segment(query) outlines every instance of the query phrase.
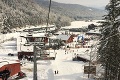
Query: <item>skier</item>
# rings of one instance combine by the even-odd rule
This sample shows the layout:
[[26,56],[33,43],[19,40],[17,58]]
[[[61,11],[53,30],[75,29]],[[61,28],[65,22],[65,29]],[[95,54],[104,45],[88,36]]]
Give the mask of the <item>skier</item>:
[[76,55],[76,53],[73,54]]
[[57,73],[58,75],[58,71],[57,69]]
[[56,75],[56,71],[55,69],[55,73]]

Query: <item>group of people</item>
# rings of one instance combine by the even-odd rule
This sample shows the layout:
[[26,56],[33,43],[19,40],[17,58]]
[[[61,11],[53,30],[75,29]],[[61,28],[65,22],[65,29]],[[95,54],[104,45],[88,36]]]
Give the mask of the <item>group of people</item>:
[[68,53],[65,49],[65,54],[69,54]]
[[33,56],[21,55],[19,57],[20,60],[25,60],[26,58],[27,61],[31,61],[32,63],[33,59]]
[[58,70],[55,70],[55,74],[58,74]]

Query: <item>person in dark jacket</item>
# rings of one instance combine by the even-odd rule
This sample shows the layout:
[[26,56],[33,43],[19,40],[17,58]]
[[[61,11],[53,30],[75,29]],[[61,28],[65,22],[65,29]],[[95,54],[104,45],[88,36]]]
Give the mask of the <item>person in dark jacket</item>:
[[58,69],[56,73],[57,75],[58,73]]
[[55,73],[56,75],[56,71],[55,69]]

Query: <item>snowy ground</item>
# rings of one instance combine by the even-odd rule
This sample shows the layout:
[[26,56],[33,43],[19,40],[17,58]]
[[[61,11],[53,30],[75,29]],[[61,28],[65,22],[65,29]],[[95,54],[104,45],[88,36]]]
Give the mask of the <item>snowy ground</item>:
[[[65,50],[54,50],[56,51],[50,50],[51,54],[53,53],[57,53],[56,58],[57,59],[49,61],[47,60],[37,61],[38,67],[37,65],[38,69],[38,72],[37,77],[38,75],[38,80],[88,80],[87,77],[88,76],[83,73],[83,70],[85,63],[84,63],[80,61],[72,61],[72,57],[74,56],[74,53],[82,54],[86,54],[83,52],[88,49],[86,48],[82,48],[78,49],[66,50],[66,54],[65,55]],[[0,59],[3,60],[17,60],[16,42],[16,40],[12,41],[7,41],[3,43],[2,44],[0,50]],[[27,77],[21,80],[33,80],[33,62],[25,61],[21,61],[24,62],[23,66],[21,66],[21,70],[26,73]],[[13,53],[16,55],[14,56],[10,56],[6,55],[9,53]],[[59,71],[59,73],[55,75],[54,71],[57,70]]]
[[[74,56],[74,53],[78,54],[82,54],[82,56],[87,56],[87,58],[89,58],[86,52],[85,54],[85,51],[89,49],[87,48],[80,48],[76,49],[75,48],[71,49],[67,49],[65,55],[65,50],[62,49],[53,51],[53,50],[48,51],[52,54],[55,53],[57,53],[56,58],[55,60],[45,60],[37,61],[37,72],[38,80],[91,80],[93,79],[88,79],[86,74],[84,74],[84,65],[85,65],[87,64],[80,61],[72,61],[72,57]],[[17,56],[17,51],[16,44],[17,46],[16,40],[11,40],[13,41],[5,41],[5,42],[1,44],[0,49],[0,58],[1,62],[3,60],[11,60],[13,61],[18,59]],[[20,61],[24,63],[26,63],[21,66],[21,70],[25,73],[26,73],[27,77],[26,77],[20,80],[33,80],[33,62],[27,61]],[[13,53],[16,55],[14,56],[8,56],[8,53]],[[59,71],[58,74],[55,74],[54,70],[58,70]],[[16,36],[15,32],[13,35],[12,33],[13,38],[15,34],[15,38]],[[10,80],[15,77],[10,77],[12,78],[8,80]]]
[[71,25],[69,26],[63,27],[61,27],[65,29],[76,28],[87,28],[88,26],[88,25],[92,24],[96,25],[100,25],[101,24],[96,22],[100,21],[102,20],[94,20],[92,21],[87,22],[83,21],[75,21],[71,22]]

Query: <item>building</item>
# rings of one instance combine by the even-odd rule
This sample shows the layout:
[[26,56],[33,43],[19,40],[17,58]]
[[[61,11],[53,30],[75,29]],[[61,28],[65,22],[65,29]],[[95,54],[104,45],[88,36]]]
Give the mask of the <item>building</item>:
[[59,34],[61,35],[57,35],[56,38],[57,39],[64,41],[65,43],[69,43],[73,42],[74,36],[75,35],[71,35]]
[[21,59],[26,56],[33,56],[33,51],[34,53],[33,48],[33,44],[35,43],[36,44],[40,44],[42,41],[43,45],[40,46],[42,46],[47,43],[48,43],[48,38],[47,38],[45,33],[35,33],[31,32],[33,33],[24,32],[19,35],[20,37],[17,38],[17,45],[18,59]]

